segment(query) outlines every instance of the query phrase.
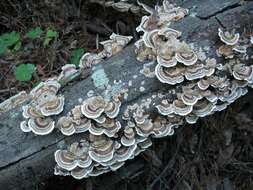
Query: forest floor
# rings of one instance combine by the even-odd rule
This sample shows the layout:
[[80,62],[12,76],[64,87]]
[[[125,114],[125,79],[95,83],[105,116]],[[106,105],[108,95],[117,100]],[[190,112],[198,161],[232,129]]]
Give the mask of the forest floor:
[[[69,177],[61,177],[55,176],[40,183],[37,190],[93,190],[112,190],[116,189],[129,190],[160,190],[206,190],[253,190],[253,129],[252,122],[253,114],[249,107],[253,108],[241,100],[223,112],[201,120],[194,126],[184,126],[178,129],[175,136],[155,140],[153,146],[146,152],[142,154],[136,159],[128,162],[135,167],[140,163],[144,165],[133,175],[127,176],[117,181],[113,181],[109,184],[104,182],[118,173],[105,174],[99,177],[82,180],[75,180]],[[85,1],[56,0],[52,1],[43,0],[35,3],[31,0],[26,0],[21,3],[17,0],[0,1],[0,43],[3,39],[7,44],[0,46],[0,84],[0,103],[22,90],[28,91],[40,81],[58,74],[62,66],[68,63],[78,64],[81,55],[86,51],[95,52],[99,49],[97,42],[108,38],[113,31],[125,35],[138,36],[134,29],[141,18],[130,13],[120,13],[115,10],[89,4]],[[19,66],[30,64],[34,69]],[[123,167],[120,172],[125,172]]]

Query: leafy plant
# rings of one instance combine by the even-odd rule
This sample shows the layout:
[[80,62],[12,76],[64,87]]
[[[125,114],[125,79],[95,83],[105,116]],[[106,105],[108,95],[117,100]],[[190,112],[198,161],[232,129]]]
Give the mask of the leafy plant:
[[21,81],[30,81],[32,77],[32,75],[36,69],[35,65],[33,64],[27,63],[29,64],[22,64],[18,65],[15,69],[15,76],[16,80]]
[[71,52],[70,63],[75,65],[78,66],[79,64],[80,59],[84,52],[84,49],[82,48],[78,48],[76,49]]
[[40,27],[37,27],[32,29],[27,33],[26,33],[25,37],[32,39],[34,39],[38,38],[42,35],[43,31]]
[[48,47],[49,44],[51,40],[52,40],[58,36],[58,32],[51,29],[48,29],[47,31],[43,45],[44,47]]
[[[21,46],[20,38],[20,34],[17,32],[13,31],[13,32],[2,34],[0,37],[0,55],[4,54],[5,53],[9,50],[9,48],[13,47],[13,45],[15,49],[18,50]],[[19,43],[17,47],[14,46],[18,43]]]

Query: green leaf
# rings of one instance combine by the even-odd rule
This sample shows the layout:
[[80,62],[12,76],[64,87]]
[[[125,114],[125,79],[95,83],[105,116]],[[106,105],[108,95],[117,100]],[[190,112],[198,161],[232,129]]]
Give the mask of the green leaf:
[[70,63],[75,65],[78,66],[79,64],[80,59],[81,57],[84,53],[84,49],[82,48],[78,48],[76,49],[71,52]]
[[13,32],[2,34],[0,37],[0,55],[5,53],[8,49],[9,48],[12,46],[13,46],[20,41],[20,34],[14,31]]
[[18,41],[12,50],[14,52],[18,51],[21,47],[22,45],[21,41],[19,41],[19,43]]
[[17,43],[20,39],[20,34],[14,31],[10,33],[6,33],[0,36],[0,43],[2,43],[6,45],[8,47],[13,45]]
[[25,37],[27,37],[33,39],[39,38],[43,32],[43,30],[39,27],[37,27],[32,29],[27,33],[26,33]]
[[32,77],[32,75],[36,69],[35,65],[33,64],[22,64],[18,65],[15,69],[15,76],[16,80],[21,81],[30,81]]
[[48,29],[46,34],[46,38],[54,38],[58,36],[58,32],[51,29]]
[[57,37],[58,36],[58,32],[51,29],[48,29],[46,35],[43,45],[44,47],[48,47],[49,44],[52,39]]
[[0,55],[4,54],[7,50],[8,48],[4,43],[3,45],[0,41]]

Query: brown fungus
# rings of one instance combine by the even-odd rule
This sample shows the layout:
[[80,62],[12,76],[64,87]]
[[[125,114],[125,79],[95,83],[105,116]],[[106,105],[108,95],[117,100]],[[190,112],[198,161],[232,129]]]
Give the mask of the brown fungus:
[[104,110],[106,103],[102,96],[94,96],[89,98],[84,101],[81,107],[81,111],[84,116],[91,119],[95,119],[101,116],[101,115],[104,111]]
[[234,30],[230,32],[229,31],[225,31],[225,33],[220,27],[218,30],[218,34],[220,38],[220,40],[226,44],[227,45],[232,46],[237,44],[239,40],[240,36],[240,34],[239,33],[235,33],[235,31]]
[[55,160],[58,166],[61,168],[69,171],[73,170],[78,167],[81,168],[88,168],[92,163],[92,161],[88,154],[89,148],[89,144],[87,141],[83,140],[81,142],[77,143],[77,142],[70,145],[70,147],[66,150],[57,150],[55,153]]

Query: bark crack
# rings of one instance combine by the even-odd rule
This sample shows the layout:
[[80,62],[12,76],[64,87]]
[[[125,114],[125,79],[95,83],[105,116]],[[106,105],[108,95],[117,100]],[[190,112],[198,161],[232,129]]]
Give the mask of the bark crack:
[[200,15],[195,16],[202,20],[208,20],[212,18],[212,17],[216,17],[217,15],[225,12],[239,7],[242,6],[240,3],[235,3],[235,4],[227,6],[220,10],[215,12],[212,14],[204,16],[198,16]]
[[49,148],[56,145],[57,144],[65,139],[67,137],[64,137],[60,139],[54,143],[53,143],[41,148],[41,149],[30,154],[26,156],[22,157],[19,159],[8,164],[4,166],[0,167],[0,171],[5,169],[18,163],[35,155],[43,151],[44,151]]

